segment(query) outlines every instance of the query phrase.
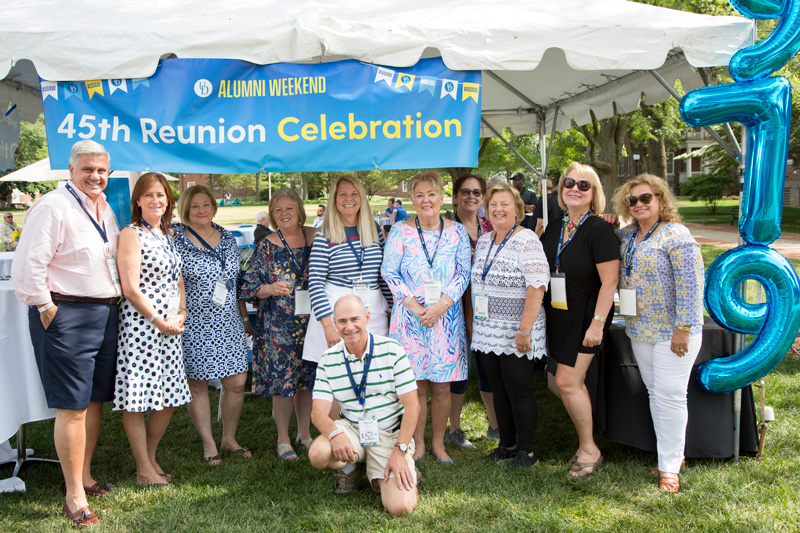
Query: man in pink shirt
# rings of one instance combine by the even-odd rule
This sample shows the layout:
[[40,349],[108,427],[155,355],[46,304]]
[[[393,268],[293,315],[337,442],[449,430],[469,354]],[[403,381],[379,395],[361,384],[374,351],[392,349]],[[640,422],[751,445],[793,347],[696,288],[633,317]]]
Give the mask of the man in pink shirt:
[[91,473],[91,460],[100,429],[103,402],[113,399],[117,350],[118,308],[121,292],[115,259],[119,228],[116,218],[103,193],[108,181],[110,156],[100,144],[89,140],[78,142],[72,147],[69,164],[70,180],[66,186],[47,193],[28,210],[25,220],[26,231],[22,234],[12,265],[12,277],[17,298],[29,307],[29,328],[41,379],[49,407],[56,409],[54,440],[66,484],[66,499],[62,512],[79,528],[98,523],[98,519],[88,506],[87,495],[104,496],[113,491],[111,487],[95,480]]

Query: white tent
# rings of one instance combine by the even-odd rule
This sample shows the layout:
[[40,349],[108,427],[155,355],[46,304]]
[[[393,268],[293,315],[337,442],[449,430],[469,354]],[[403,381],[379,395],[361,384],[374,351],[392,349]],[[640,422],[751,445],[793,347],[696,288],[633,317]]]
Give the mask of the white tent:
[[[558,130],[568,129],[571,116],[581,125],[589,122],[589,108],[600,118],[611,116],[614,101],[619,112],[634,110],[643,92],[649,104],[668,99],[669,93],[649,71],[657,71],[670,85],[679,77],[687,89],[702,84],[692,67],[725,65],[735,51],[752,43],[754,23],[744,18],[697,15],[618,0],[383,0],[375,3],[362,0],[280,0],[118,0],[114,2],[29,0],[5,6],[0,42],[0,105],[9,100],[19,105],[21,118],[35,121],[42,107],[38,94],[38,77],[57,81],[147,77],[153,73],[161,57],[236,58],[262,64],[278,62],[320,62],[349,58],[396,67],[413,65],[419,58],[441,55],[447,67],[457,70],[471,69],[484,71],[482,103],[484,121],[497,130],[509,125],[516,133],[548,131],[555,115]],[[487,126],[481,134],[492,135]]]
[[[34,182],[49,181],[65,181],[69,180],[69,171],[66,169],[51,169],[49,158],[44,159],[20,169],[9,173],[0,178],[0,181]],[[141,174],[127,171],[113,171],[110,176],[113,178],[126,178],[130,180],[132,174]],[[167,181],[180,181],[176,178],[165,174]]]

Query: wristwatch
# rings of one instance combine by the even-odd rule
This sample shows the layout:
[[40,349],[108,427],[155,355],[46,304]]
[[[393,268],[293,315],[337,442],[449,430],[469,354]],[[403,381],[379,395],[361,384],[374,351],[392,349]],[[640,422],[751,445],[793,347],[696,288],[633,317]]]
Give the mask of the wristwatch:
[[397,442],[396,441],[395,446],[396,447],[397,447],[401,453],[406,454],[408,451],[408,445],[403,443]]

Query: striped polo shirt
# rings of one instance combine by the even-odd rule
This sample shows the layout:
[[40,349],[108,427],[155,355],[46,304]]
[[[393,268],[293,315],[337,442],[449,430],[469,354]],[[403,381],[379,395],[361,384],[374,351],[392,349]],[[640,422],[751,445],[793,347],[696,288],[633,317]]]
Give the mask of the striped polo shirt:
[[[318,321],[332,313],[331,305],[325,292],[325,283],[328,282],[336,286],[347,288],[352,287],[354,282],[362,281],[369,284],[371,289],[381,289],[388,302],[392,303],[392,294],[387,285],[380,276],[380,268],[382,263],[384,242],[383,232],[378,230],[379,240],[364,251],[362,247],[357,227],[345,227],[346,237],[353,249],[348,242],[331,243],[320,230],[316,233],[310,256],[309,269],[309,284],[310,298],[315,317]],[[360,259],[363,251],[363,262],[360,269],[353,248]]]
[[[367,378],[365,405],[368,415],[377,417],[379,429],[387,431],[395,429],[404,410],[399,400],[399,396],[417,389],[415,377],[403,348],[398,342],[391,338],[369,334],[369,344],[374,350]],[[363,360],[367,352],[359,359],[347,351],[343,341],[323,352],[317,367],[313,398],[331,402],[335,399],[341,405],[341,416],[356,426],[363,411],[353,391],[344,361],[347,356],[356,385],[360,385],[363,373]]]

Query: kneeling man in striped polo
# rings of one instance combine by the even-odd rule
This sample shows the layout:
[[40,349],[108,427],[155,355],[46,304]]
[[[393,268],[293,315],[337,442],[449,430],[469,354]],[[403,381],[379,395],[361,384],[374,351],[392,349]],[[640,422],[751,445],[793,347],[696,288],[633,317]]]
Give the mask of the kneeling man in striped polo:
[[[401,515],[413,510],[417,502],[418,475],[412,457],[414,450],[413,434],[419,413],[415,377],[402,346],[391,338],[373,335],[367,331],[370,315],[357,295],[348,295],[339,299],[334,308],[335,325],[343,341],[325,351],[319,361],[313,395],[312,422],[321,434],[310,446],[309,457],[314,468],[336,470],[336,495],[355,492],[365,471],[373,489],[380,493],[384,507],[391,515]],[[328,416],[334,399],[341,407],[341,419],[334,421]]]

